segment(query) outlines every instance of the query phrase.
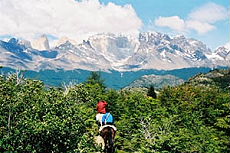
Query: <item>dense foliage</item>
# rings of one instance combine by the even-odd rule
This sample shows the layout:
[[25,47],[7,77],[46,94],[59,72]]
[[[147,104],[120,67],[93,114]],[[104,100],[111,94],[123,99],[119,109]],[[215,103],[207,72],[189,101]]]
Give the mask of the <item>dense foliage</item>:
[[0,78],[0,152],[37,152],[41,153],[50,152],[97,152],[101,149],[94,143],[94,136],[98,135],[98,127],[95,121],[96,107],[97,101],[103,99],[108,101],[110,109],[115,118],[115,122],[118,130],[115,143],[116,147],[116,152],[166,152],[182,153],[191,152],[203,152],[207,153],[220,152],[230,152],[229,146],[230,144],[229,136],[230,124],[230,98],[229,91],[216,87],[195,86],[188,84],[175,87],[169,87],[162,89],[156,99],[139,92],[123,90],[119,91],[105,89],[103,82],[92,81],[90,76],[88,83],[64,86],[63,88],[55,88],[47,87],[40,81],[21,78],[17,73],[8,77],[2,76]]

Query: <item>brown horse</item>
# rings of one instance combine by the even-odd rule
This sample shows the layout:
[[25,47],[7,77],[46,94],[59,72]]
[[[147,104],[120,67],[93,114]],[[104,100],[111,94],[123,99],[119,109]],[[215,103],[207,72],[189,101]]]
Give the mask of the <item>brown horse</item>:
[[104,147],[105,145],[104,150],[104,152],[107,153],[114,153],[115,150],[114,143],[116,132],[116,130],[113,130],[115,129],[109,126],[107,126],[103,128],[100,133],[101,136],[104,140]]

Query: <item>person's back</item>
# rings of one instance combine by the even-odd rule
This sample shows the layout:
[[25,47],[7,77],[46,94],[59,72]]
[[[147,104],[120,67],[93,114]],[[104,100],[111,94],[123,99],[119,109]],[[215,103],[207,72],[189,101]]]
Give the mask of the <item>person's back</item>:
[[108,103],[106,101],[102,100],[103,101],[99,101],[97,105],[97,112],[98,112],[96,116],[96,119],[100,124],[102,127],[102,118],[105,113],[106,115],[107,109],[107,107]]
[[104,114],[102,117],[102,125],[113,125],[114,123],[114,119],[112,114],[108,112],[109,113]]

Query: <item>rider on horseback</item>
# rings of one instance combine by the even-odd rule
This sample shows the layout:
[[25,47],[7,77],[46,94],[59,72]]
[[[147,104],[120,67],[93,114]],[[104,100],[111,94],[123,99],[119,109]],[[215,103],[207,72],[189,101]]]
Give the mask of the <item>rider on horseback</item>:
[[96,120],[98,121],[100,129],[99,127],[99,131],[100,135],[103,139],[104,141],[104,151],[107,153],[114,153],[115,150],[114,145],[114,141],[116,133],[116,127],[114,125],[114,119],[112,115],[108,110],[108,103],[106,101],[102,100],[98,102],[97,107],[97,112],[98,112],[96,116]]
[[115,126],[114,125],[114,119],[112,115],[108,110],[108,103],[106,101],[102,100],[98,102],[97,107],[97,112],[98,112],[96,116],[96,121],[98,121],[100,128],[99,132],[103,127],[105,127],[107,125],[111,125],[111,127],[112,127],[116,130]]

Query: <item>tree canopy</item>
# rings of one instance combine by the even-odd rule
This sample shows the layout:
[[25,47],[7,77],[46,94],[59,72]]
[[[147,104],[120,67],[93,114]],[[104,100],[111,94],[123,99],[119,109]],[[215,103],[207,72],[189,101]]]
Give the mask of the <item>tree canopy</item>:
[[100,84],[100,78],[95,72],[85,83],[73,85],[66,88],[60,88],[46,87],[42,81],[26,79],[16,75],[4,76],[0,76],[0,152],[36,152],[40,153],[49,152],[80,152],[84,153],[100,151],[100,147],[95,144],[94,140],[94,136],[98,135],[98,127],[95,121],[96,107],[98,100],[103,99],[108,102],[111,112],[115,118],[115,123],[118,130],[115,142],[116,152],[120,153],[131,152],[150,152],[169,153],[202,152],[206,153],[221,152],[230,152],[229,144],[230,144],[229,134],[230,126],[230,96],[229,91],[213,86],[195,86],[191,84],[185,84],[175,87],[166,87],[161,90],[155,99],[148,96],[140,92],[124,90],[116,90],[101,88],[103,84]]

